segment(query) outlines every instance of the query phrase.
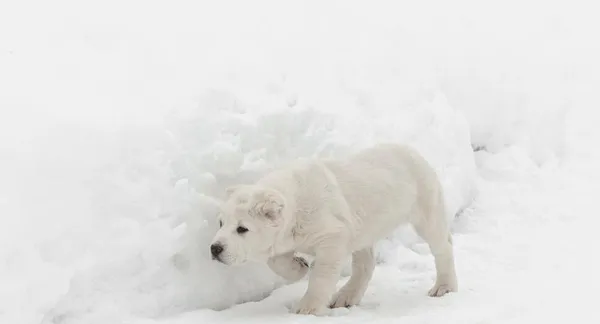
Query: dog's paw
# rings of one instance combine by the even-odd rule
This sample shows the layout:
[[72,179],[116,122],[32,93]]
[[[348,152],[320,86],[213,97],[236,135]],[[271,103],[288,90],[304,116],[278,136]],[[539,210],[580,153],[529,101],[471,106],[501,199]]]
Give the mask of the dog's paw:
[[335,295],[330,304],[330,308],[338,308],[343,307],[347,308],[358,305],[363,296],[354,290],[341,290]]
[[309,266],[308,262],[305,258],[297,256],[294,256],[293,259],[301,268],[309,268]]
[[309,264],[304,258],[295,256],[286,255],[280,256],[269,259],[268,264],[271,269],[277,274],[286,280],[291,283],[298,281],[305,277],[309,270]]
[[309,270],[309,266],[307,261],[301,257],[294,257],[290,266],[285,275],[286,279],[292,282],[298,281],[305,277]]
[[291,312],[296,314],[309,315],[322,316],[327,314],[327,308],[322,303],[318,303],[317,301],[305,298],[303,298],[292,308]]
[[457,291],[457,289],[455,285],[447,284],[440,284],[436,283],[428,292],[429,297],[439,297],[443,296],[448,293]]

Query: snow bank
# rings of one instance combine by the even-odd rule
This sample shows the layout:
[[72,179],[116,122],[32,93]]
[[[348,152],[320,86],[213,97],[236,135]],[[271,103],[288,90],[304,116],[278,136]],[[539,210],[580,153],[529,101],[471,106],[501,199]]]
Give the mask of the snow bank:
[[[106,322],[132,317],[157,317],[199,308],[223,308],[239,302],[260,299],[281,283],[262,264],[229,269],[209,261],[206,247],[215,230],[214,209],[225,185],[251,181],[270,169],[300,156],[341,156],[379,141],[402,141],[416,146],[435,166],[446,189],[450,217],[470,203],[474,193],[475,166],[470,146],[477,146],[493,152],[517,144],[540,163],[561,152],[563,103],[571,88],[562,88],[570,57],[585,46],[567,48],[562,40],[571,36],[573,31],[553,26],[552,5],[532,9],[520,2],[518,19],[507,25],[490,18],[494,12],[515,7],[479,8],[477,2],[464,7],[444,2],[400,4],[393,6],[355,4],[263,2],[228,3],[108,1],[96,4],[68,2],[7,3],[0,13],[0,86],[1,127],[0,240],[1,315],[4,323],[36,322],[75,323]],[[381,262],[395,262],[403,252],[397,249],[417,242],[413,232],[402,229],[378,247]],[[511,51],[524,45],[525,54]],[[530,24],[534,13],[539,24]]]
[[[241,302],[261,298],[282,282],[263,265],[250,265],[239,268],[227,268],[210,260],[207,247],[217,227],[214,219],[216,202],[222,194],[222,189],[231,183],[252,181],[271,168],[303,156],[342,156],[379,141],[407,142],[417,147],[432,161],[449,193],[450,217],[472,200],[475,171],[466,122],[439,94],[421,102],[415,107],[400,107],[394,114],[378,114],[354,105],[348,105],[346,111],[326,113],[327,108],[303,106],[304,93],[299,93],[296,104],[291,108],[285,96],[277,98],[281,105],[272,112],[265,112],[262,107],[275,99],[264,88],[263,93],[256,91],[250,99],[226,89],[209,91],[199,100],[202,109],[187,111],[171,117],[165,128],[134,135],[120,135],[114,139],[130,144],[121,148],[121,153],[94,175],[87,186],[93,215],[79,232],[88,232],[87,238],[75,237],[64,232],[52,242],[47,242],[45,250],[58,255],[47,256],[51,260],[58,257],[61,246],[76,244],[96,257],[93,265],[73,275],[67,293],[45,319],[59,319],[65,323],[93,320],[111,321],[126,314],[145,317],[163,316],[187,310],[206,307],[219,309]],[[380,248],[382,261],[397,251],[397,243]],[[399,231],[396,239],[412,240],[411,232]]]

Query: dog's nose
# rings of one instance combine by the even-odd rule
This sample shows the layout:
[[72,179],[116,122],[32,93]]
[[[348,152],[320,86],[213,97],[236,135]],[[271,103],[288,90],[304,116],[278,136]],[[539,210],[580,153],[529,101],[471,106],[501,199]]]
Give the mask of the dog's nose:
[[212,256],[216,258],[217,257],[223,252],[223,247],[221,244],[217,243],[210,245],[210,248]]

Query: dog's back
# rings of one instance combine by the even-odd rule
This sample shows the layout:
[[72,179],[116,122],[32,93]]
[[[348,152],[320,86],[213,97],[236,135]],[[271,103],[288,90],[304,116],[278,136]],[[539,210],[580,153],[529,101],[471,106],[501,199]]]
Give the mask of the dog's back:
[[380,144],[361,151],[343,160],[324,160],[324,164],[333,173],[353,216],[359,225],[357,238],[352,249],[358,249],[367,246],[389,234],[400,225],[417,222],[420,218],[430,214],[430,209],[436,206],[441,195],[439,182],[436,173],[422,156],[415,150],[407,146],[392,144]]

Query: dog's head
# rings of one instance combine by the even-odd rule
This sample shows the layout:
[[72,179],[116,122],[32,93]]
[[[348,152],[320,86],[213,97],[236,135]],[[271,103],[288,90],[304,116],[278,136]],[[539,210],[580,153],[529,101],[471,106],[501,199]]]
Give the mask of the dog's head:
[[272,249],[276,241],[277,235],[282,226],[282,214],[285,207],[285,200],[283,195],[278,191],[254,185],[238,185],[226,189],[226,200],[222,203],[218,217],[220,228],[216,234],[210,247],[212,258],[228,265],[241,264],[248,261],[266,262],[272,254]]

